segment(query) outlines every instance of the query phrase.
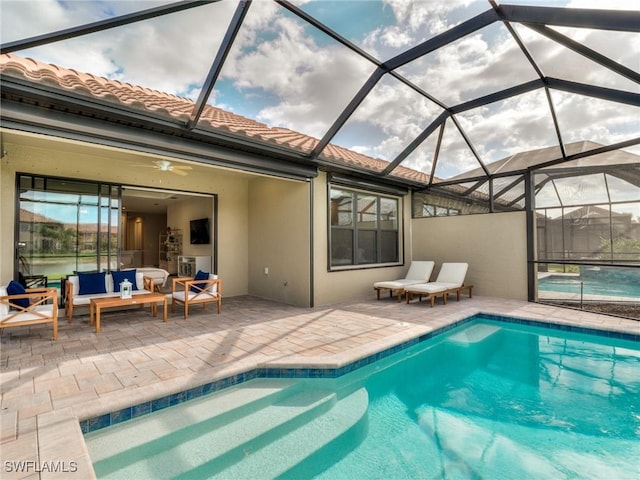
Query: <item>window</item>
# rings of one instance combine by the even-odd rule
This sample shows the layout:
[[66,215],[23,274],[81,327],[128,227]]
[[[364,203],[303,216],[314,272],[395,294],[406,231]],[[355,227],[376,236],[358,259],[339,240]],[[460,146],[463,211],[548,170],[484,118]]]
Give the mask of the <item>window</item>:
[[399,209],[399,198],[378,195],[370,192],[363,192],[337,187],[331,187],[329,199],[330,243],[330,268],[345,266],[377,264],[399,262],[400,254]]
[[17,203],[19,211],[18,239],[19,251],[19,272],[24,275],[44,275],[54,282],[75,271],[106,270],[117,267],[120,188],[116,186],[75,180],[19,175],[18,180],[19,185]]

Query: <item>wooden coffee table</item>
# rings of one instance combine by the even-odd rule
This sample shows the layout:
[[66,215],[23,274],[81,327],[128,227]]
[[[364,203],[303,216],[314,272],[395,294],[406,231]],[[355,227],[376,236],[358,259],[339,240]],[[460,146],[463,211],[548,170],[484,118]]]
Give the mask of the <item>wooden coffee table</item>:
[[157,316],[157,303],[163,302],[163,321],[167,323],[167,299],[166,295],[159,293],[149,293],[145,294],[134,295],[130,298],[112,297],[103,297],[91,299],[90,304],[90,325],[94,325],[95,320],[96,333],[100,333],[101,309],[105,308],[138,305],[142,306],[147,303],[151,303],[151,312],[153,316]]

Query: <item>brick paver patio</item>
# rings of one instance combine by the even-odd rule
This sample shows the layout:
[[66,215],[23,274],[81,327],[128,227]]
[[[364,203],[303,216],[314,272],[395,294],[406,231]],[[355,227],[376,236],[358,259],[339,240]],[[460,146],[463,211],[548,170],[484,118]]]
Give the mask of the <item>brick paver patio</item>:
[[[166,324],[146,311],[134,310],[105,313],[100,335],[88,323],[88,315],[79,315],[70,326],[61,316],[58,341],[51,341],[51,327],[45,326],[8,330],[2,335],[0,373],[2,436],[0,447],[3,478],[76,478],[91,476],[90,461],[81,438],[78,421],[181,391],[261,366],[284,367],[339,367],[479,312],[491,313],[640,334],[640,322],[584,312],[519,301],[482,297],[466,298],[430,308],[428,302],[407,304],[390,299],[377,300],[368,298],[335,305],[312,308],[299,308],[250,297],[226,298],[220,316],[212,309],[195,308],[186,320],[176,311]],[[72,467],[69,471],[49,471],[55,460]],[[18,471],[18,461],[32,462]]]

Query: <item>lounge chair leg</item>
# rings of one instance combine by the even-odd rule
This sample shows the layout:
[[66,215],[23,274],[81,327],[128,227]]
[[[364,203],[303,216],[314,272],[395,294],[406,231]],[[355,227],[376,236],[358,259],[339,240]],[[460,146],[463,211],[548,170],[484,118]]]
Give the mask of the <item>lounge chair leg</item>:
[[376,288],[375,289],[377,297],[377,300],[380,300],[380,289]]

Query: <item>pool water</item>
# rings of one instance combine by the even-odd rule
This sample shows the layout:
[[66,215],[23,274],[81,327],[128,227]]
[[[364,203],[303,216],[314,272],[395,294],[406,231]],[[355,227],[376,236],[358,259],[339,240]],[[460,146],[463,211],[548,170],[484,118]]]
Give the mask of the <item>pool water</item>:
[[539,290],[547,292],[559,292],[580,295],[581,291],[583,295],[593,295],[611,297],[620,297],[629,298],[629,300],[640,300],[640,284],[636,282],[622,283],[602,282],[592,279],[587,279],[583,280],[578,277],[573,277],[557,275],[552,275],[538,280],[538,286]]
[[352,452],[318,475],[317,479],[415,479],[445,478],[449,479],[582,478],[623,479],[640,478],[640,352],[638,345],[594,343],[593,338],[573,335],[569,337],[554,331],[478,323],[419,353],[410,352],[405,360],[370,376],[364,382],[370,397],[368,436]]
[[[373,479],[508,479],[591,478],[640,479],[640,343],[481,319],[416,345],[336,379],[276,379],[281,382],[291,382],[293,394],[266,405],[238,409],[232,418],[199,420],[202,413],[213,409],[209,402],[224,394],[232,402],[233,389],[205,397],[88,434],[85,438],[98,478],[141,478],[153,471],[153,478],[277,478],[334,480]],[[277,418],[289,409],[302,411],[295,425],[284,429]],[[265,431],[232,449],[226,446],[254,427]],[[264,392],[270,388],[263,378],[246,383],[245,387]],[[345,413],[362,416],[362,420],[345,421]],[[346,428],[334,435],[330,431],[343,422]],[[269,432],[263,424],[280,425]],[[249,470],[241,467],[249,461],[255,463]],[[345,408],[331,417],[342,403]],[[245,422],[232,430],[233,422]],[[322,446],[314,445],[325,435]],[[217,451],[225,452],[211,459]]]

